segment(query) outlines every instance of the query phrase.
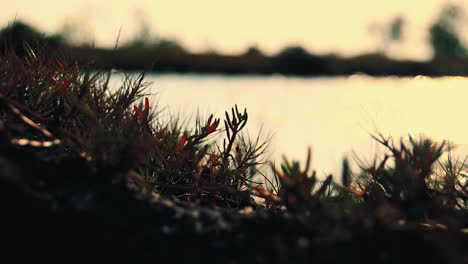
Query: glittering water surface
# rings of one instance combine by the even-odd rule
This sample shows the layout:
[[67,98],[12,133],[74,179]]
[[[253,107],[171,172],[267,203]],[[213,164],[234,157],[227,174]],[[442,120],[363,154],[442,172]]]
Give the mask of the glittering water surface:
[[447,139],[458,145],[456,152],[461,158],[468,153],[468,127],[467,122],[468,78],[428,78],[424,77],[408,78],[387,77],[377,78],[359,75],[334,78],[293,78],[278,76],[252,76],[192,75],[154,75],[148,75],[147,80],[151,82],[152,102],[158,102],[159,108],[167,107],[166,113],[177,113],[183,118],[189,118],[193,121],[197,113],[204,118],[213,113],[218,117],[224,117],[224,111],[236,104],[241,108],[247,107],[250,121],[247,126],[247,133],[255,138],[261,129],[265,137],[268,133],[273,136],[270,146],[270,159],[280,161],[282,153],[290,158],[304,161],[308,144],[313,147],[313,167],[321,175],[332,173],[339,174],[343,156],[353,156],[353,151],[365,160],[370,160],[381,148],[370,138],[369,133],[378,131],[396,138],[409,135],[425,135],[439,141]]

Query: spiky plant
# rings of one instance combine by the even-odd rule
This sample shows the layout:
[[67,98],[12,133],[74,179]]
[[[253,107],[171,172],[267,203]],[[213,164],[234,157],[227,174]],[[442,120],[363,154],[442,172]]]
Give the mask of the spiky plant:
[[250,203],[250,193],[248,189],[249,173],[259,162],[267,144],[257,141],[247,141],[240,133],[247,123],[248,115],[245,109],[242,114],[235,105],[230,114],[226,112],[225,128],[226,138],[222,148],[217,147],[209,139],[215,134],[221,132],[218,128],[220,121],[211,115],[206,122],[202,122],[194,129],[183,129],[176,119],[163,124],[157,117],[157,112],[146,96],[145,89],[149,84],[144,81],[145,73],[135,76],[123,73],[125,77],[118,87],[111,87],[112,72],[99,72],[86,70],[73,64],[68,64],[53,52],[46,49],[35,51],[25,44],[25,56],[20,57],[13,53],[0,59],[0,98],[2,105],[0,116],[10,142],[15,145],[33,148],[45,159],[59,159],[63,157],[77,156],[85,161],[90,167],[118,177],[108,177],[113,181],[136,181],[150,192],[154,191],[188,200],[197,201],[206,198],[222,206],[235,207]]

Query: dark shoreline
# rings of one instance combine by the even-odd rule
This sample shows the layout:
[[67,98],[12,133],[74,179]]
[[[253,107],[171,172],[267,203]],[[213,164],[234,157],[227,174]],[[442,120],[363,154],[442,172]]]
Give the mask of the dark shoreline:
[[61,47],[58,52],[69,61],[77,61],[81,66],[85,65],[93,69],[107,69],[114,68],[126,71],[142,71],[166,73],[218,74],[233,75],[273,75],[278,74],[290,76],[343,76],[361,73],[372,76],[389,76],[411,77],[420,75],[433,77],[450,76],[468,76],[468,58],[461,58],[439,57],[426,62],[394,60],[378,54],[363,55],[350,58],[344,58],[333,56],[319,56],[306,53],[290,54],[280,54],[272,56],[267,56],[260,54],[245,54],[237,56],[216,54],[194,54],[183,51],[169,52],[148,48],[134,48],[108,49],[77,47]]

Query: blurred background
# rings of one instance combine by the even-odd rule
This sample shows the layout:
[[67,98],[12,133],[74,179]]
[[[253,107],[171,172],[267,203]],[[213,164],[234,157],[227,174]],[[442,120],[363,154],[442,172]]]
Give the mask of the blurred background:
[[0,23],[6,25],[15,19],[27,23],[48,34],[62,34],[75,45],[94,43],[97,47],[113,47],[120,29],[122,43],[140,41],[149,43],[160,38],[168,38],[178,42],[191,51],[197,52],[216,51],[228,54],[240,54],[250,46],[256,46],[269,55],[275,53],[287,46],[294,45],[301,46],[314,53],[350,56],[375,51],[383,51],[395,57],[423,60],[431,57],[432,53],[429,37],[431,26],[437,23],[443,24],[450,33],[458,33],[459,37],[465,41],[468,36],[468,30],[462,26],[467,21],[462,11],[468,7],[468,1],[429,0],[408,2],[403,0],[385,1],[358,0],[352,1],[331,0],[326,2],[310,0],[270,1],[263,0],[251,1],[246,0],[230,1],[202,0],[196,2],[183,0],[131,1],[89,1],[73,0],[65,1],[53,0],[33,1],[20,0],[3,3]]
[[215,51],[227,54],[238,54],[243,52],[250,46],[256,46],[267,54],[273,54],[288,46],[301,46],[314,53],[325,54],[336,54],[346,56],[382,51],[394,57],[421,60],[429,59],[433,54],[429,40],[431,27],[436,23],[443,24],[450,33],[458,33],[458,37],[465,41],[468,36],[468,30],[462,25],[467,23],[463,10],[468,8],[468,1],[423,0],[407,1],[402,0],[386,1],[357,0],[353,1],[330,0],[326,1],[305,0],[277,1],[258,0],[254,1],[243,0],[234,1],[200,0],[195,2],[183,0],[129,1],[92,1],[72,0],[66,1],[52,0],[34,1],[18,0],[3,2],[0,23],[6,25],[15,19],[32,25],[39,30],[48,34],[64,34],[67,40],[77,45],[94,43],[98,47],[113,47],[121,27],[121,39],[122,43],[139,41],[149,43],[161,38],[168,38],[178,42],[190,51],[197,52]]
[[[339,174],[342,157],[355,155],[369,157],[379,150],[368,135],[379,131],[397,138],[408,135],[425,135],[440,141],[446,139],[456,144],[459,155],[467,154],[468,133],[464,124],[468,82],[463,76],[468,76],[468,2],[439,0],[389,1],[291,0],[287,1],[245,0],[230,1],[210,0],[110,1],[54,0],[32,1],[15,0],[3,3],[0,18],[0,53],[14,48],[20,54],[24,44],[50,47],[70,63],[76,61],[93,69],[115,69],[121,71],[150,71],[152,101],[189,120],[198,114],[206,116],[213,111],[219,118],[235,104],[247,108],[251,117],[248,134],[255,138],[262,131],[263,138],[273,135],[269,159],[280,159],[282,154],[298,159],[305,158],[307,146],[311,144],[314,154],[314,166],[320,174]],[[117,81],[121,78],[117,72],[113,78]]]

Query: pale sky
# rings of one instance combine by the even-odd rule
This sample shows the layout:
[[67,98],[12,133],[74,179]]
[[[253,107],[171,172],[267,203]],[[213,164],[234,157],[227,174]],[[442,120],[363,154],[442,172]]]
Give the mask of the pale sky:
[[[122,25],[122,42],[132,37],[141,23],[145,22],[149,24],[154,35],[173,38],[179,41],[191,51],[202,51],[211,49],[226,53],[240,53],[250,45],[256,45],[269,54],[276,52],[288,45],[300,44],[312,52],[321,53],[335,53],[348,56],[377,50],[382,41],[378,34],[371,34],[369,28],[373,25],[383,25],[399,14],[406,19],[405,42],[394,47],[388,52],[395,57],[422,59],[431,56],[430,49],[427,45],[427,28],[436,18],[443,3],[455,3],[465,8],[468,14],[468,1],[428,0],[292,0],[285,1],[275,0],[117,0],[44,0],[38,1],[16,0],[3,0],[0,16],[0,24],[4,26],[15,17],[35,25],[38,29],[51,33],[60,30],[65,23],[79,26],[78,39],[85,41],[94,41],[97,46],[113,46],[118,34],[119,29]],[[462,34],[468,37],[468,27],[464,27]]]

